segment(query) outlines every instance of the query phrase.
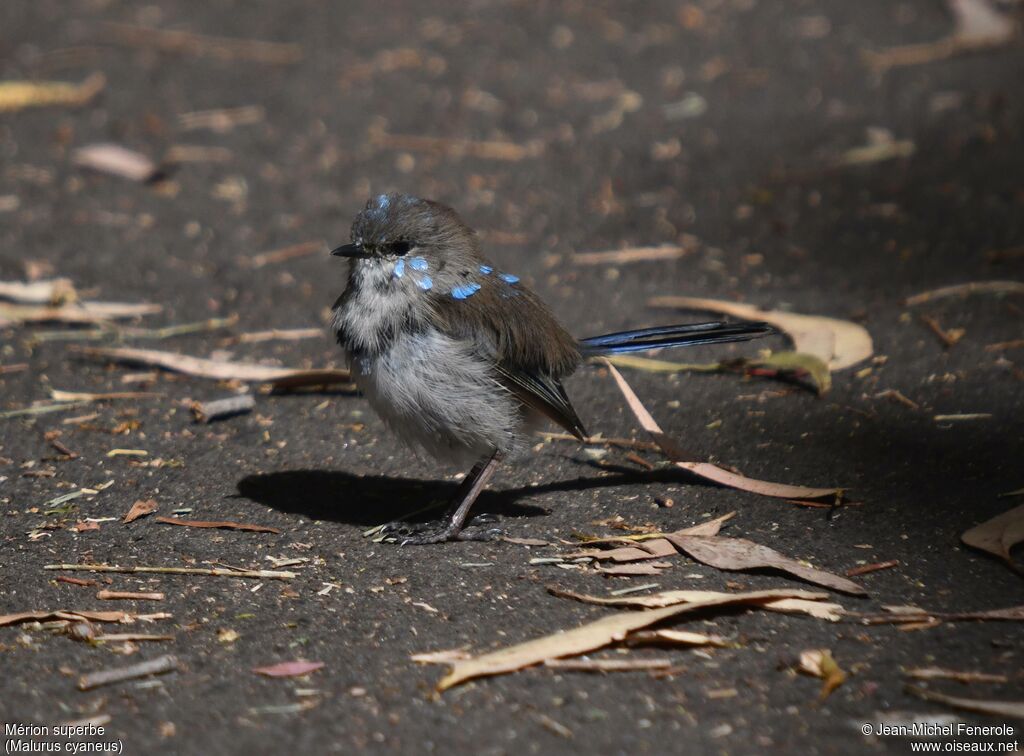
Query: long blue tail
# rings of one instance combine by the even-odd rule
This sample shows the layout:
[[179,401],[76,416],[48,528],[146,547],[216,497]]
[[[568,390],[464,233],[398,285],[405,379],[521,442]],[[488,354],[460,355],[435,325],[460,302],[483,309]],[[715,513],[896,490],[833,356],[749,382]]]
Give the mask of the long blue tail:
[[585,357],[687,346],[750,340],[777,332],[769,324],[761,322],[751,322],[729,323],[717,321],[709,322],[666,326],[620,332],[583,339],[579,343]]

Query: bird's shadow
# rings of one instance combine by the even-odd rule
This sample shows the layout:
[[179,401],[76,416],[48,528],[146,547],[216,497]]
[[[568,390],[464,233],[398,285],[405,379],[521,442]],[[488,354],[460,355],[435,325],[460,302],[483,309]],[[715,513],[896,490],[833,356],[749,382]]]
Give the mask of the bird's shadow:
[[[440,509],[409,517],[409,521],[420,522],[438,517],[445,504],[455,493],[459,485],[453,482],[398,478],[375,475],[362,476],[339,471],[293,470],[249,475],[237,482],[238,496],[286,513],[305,515],[313,519],[332,521],[360,526],[375,525],[404,517],[435,502],[442,504]],[[509,517],[533,517],[547,514],[543,508],[518,502],[523,498],[539,494],[578,491],[639,483],[692,481],[683,470],[637,471],[615,467],[616,473],[599,477],[582,477],[535,486],[483,491],[474,507],[474,514],[489,513]]]

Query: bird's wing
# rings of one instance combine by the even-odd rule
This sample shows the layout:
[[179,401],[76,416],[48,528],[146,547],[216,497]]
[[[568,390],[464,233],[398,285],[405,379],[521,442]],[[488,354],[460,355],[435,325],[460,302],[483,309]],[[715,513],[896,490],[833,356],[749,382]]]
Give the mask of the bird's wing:
[[448,292],[436,292],[432,298],[433,322],[443,332],[455,338],[472,342],[479,353],[493,363],[499,380],[524,404],[542,413],[582,440],[586,433],[559,380],[574,371],[581,359],[578,344],[557,321],[540,299],[526,288],[493,276],[478,278],[481,287],[464,298],[455,298]]

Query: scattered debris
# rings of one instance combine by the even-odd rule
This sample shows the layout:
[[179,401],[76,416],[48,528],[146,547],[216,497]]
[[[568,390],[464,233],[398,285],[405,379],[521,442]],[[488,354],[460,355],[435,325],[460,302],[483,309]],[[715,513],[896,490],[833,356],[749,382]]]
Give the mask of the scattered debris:
[[169,574],[211,576],[243,578],[288,580],[296,578],[296,573],[289,571],[257,570],[218,568],[172,567],[154,566],[128,566],[89,564],[48,564],[43,567],[47,570],[87,571],[132,574]]
[[30,611],[10,614],[0,615],[0,627],[28,622],[42,622],[50,620],[64,620],[72,622],[86,622],[84,621],[127,623],[132,621],[131,615],[122,611],[60,610],[50,610],[48,611]]
[[964,328],[943,329],[938,320],[932,316],[922,315],[921,320],[942,343],[946,349],[952,348],[962,339],[966,332]]
[[191,409],[198,422],[207,423],[251,412],[255,407],[255,397],[251,394],[247,393],[208,402],[193,402]]
[[820,695],[820,700],[824,700],[846,680],[846,674],[838,665],[828,649],[807,650],[800,654],[798,669],[804,673],[822,679],[823,683]]
[[172,655],[167,655],[121,668],[97,671],[80,676],[77,685],[78,689],[84,691],[111,684],[174,671],[179,668],[179,661]]
[[691,247],[682,247],[675,245],[661,245],[648,247],[629,248],[609,251],[576,253],[572,255],[572,261],[577,265],[625,264],[644,261],[653,261],[677,259],[682,257],[693,251]]
[[142,183],[149,182],[160,175],[160,167],[152,160],[143,154],[113,143],[98,143],[76,149],[72,154],[71,159],[73,163],[81,167]]
[[116,448],[108,451],[105,455],[109,458],[122,457],[146,457],[150,453],[146,450],[138,449]]
[[868,144],[846,150],[838,161],[839,165],[846,166],[870,164],[898,158],[904,158],[913,155],[916,150],[916,146],[912,140],[896,140],[889,130],[882,128],[874,127],[867,130]]
[[952,670],[934,667],[916,668],[904,670],[903,674],[914,679],[922,680],[943,679],[955,680],[965,684],[977,682],[982,683],[996,683],[1003,684],[1009,682],[1009,677],[1005,675],[976,672]]
[[932,418],[936,422],[955,422],[966,421],[987,420],[992,418],[992,414],[988,413],[959,413],[957,414],[944,414],[936,415]]
[[0,281],[0,299],[20,304],[36,304],[56,307],[78,301],[78,294],[71,280],[66,278],[56,278],[58,279],[38,280],[28,282],[6,281]]
[[926,623],[937,626],[942,621],[1009,621],[1024,622],[1024,605],[1004,608],[970,612],[943,612],[927,610],[917,607],[882,607],[887,611],[882,614],[860,614],[852,612],[845,612],[849,616],[867,625],[882,624]]
[[873,344],[870,334],[861,326],[851,322],[828,317],[805,315],[781,311],[763,310],[750,305],[720,300],[674,296],[663,296],[651,299],[648,303],[652,307],[709,311],[755,321],[765,321],[785,332],[792,339],[796,353],[815,355],[834,372],[851,367],[871,357],[873,353]]
[[93,73],[80,84],[72,84],[64,82],[42,81],[21,81],[13,80],[0,82],[0,112],[11,112],[33,107],[58,106],[80,107],[89,103],[106,86],[106,78],[100,73]]
[[910,685],[906,685],[904,691],[924,700],[978,713],[1017,719],[1024,719],[1024,701],[1009,701],[983,700],[950,696],[923,688]]
[[307,675],[324,667],[326,663],[320,662],[312,662],[299,660],[297,661],[283,662],[269,666],[254,668],[253,672],[267,677],[278,678],[282,678],[295,677]]
[[248,257],[240,258],[248,267],[260,268],[266,265],[289,261],[301,257],[327,252],[328,248],[324,240],[320,239],[292,245],[282,248],[261,253]]
[[864,50],[864,60],[874,72],[881,74],[893,68],[924,64],[946,59],[963,53],[989,49],[1007,44],[1016,34],[1016,28],[1012,20],[994,8],[990,0],[947,0],[954,17],[955,25],[953,33],[936,41],[894,47],[878,51]]
[[157,511],[158,507],[156,500],[152,499],[146,500],[136,500],[121,521],[126,524],[134,521],[142,517],[153,513]]
[[219,133],[226,133],[241,125],[250,125],[262,122],[265,117],[265,109],[261,106],[242,106],[234,108],[218,109],[185,113],[178,116],[178,122],[183,130],[207,129]]
[[279,388],[307,385],[324,385],[336,383],[349,383],[351,379],[349,371],[337,369],[296,369],[201,358],[170,352],[129,348],[83,348],[77,351],[84,355],[116,362],[154,366],[196,377],[218,380],[233,380],[269,383]]
[[298,328],[296,329],[275,329],[264,331],[245,333],[239,335],[233,340],[239,343],[260,343],[275,340],[298,340],[312,338],[321,338],[325,335],[323,329],[317,328]]
[[945,298],[964,297],[977,294],[1024,294],[1024,282],[1008,281],[982,281],[953,285],[923,292],[907,298],[902,303],[906,306],[913,306]]
[[507,673],[545,662],[549,659],[580,655],[606,646],[613,642],[626,639],[629,633],[668,619],[721,607],[758,605],[780,598],[815,598],[821,595],[804,591],[782,590],[770,590],[733,594],[702,601],[637,612],[628,612],[611,615],[571,630],[557,633],[476,657],[450,661],[451,671],[436,685],[439,692],[473,678]]
[[519,144],[507,141],[481,141],[459,138],[434,137],[409,134],[393,134],[380,130],[376,130],[371,133],[371,143],[378,148],[401,150],[409,152],[424,152],[457,158],[465,156],[479,159],[516,162],[521,160],[540,156],[545,150],[545,143],[541,140],[535,140],[525,144]]
[[187,520],[165,517],[156,517],[155,521],[161,523],[196,528],[206,528],[240,530],[246,531],[278,534],[282,533],[279,529],[268,526],[247,524],[229,521],[209,521]]
[[845,575],[848,577],[853,577],[896,567],[900,564],[898,560],[889,560],[889,561],[867,564],[852,568],[846,571]]
[[298,63],[303,57],[302,47],[296,44],[204,35],[178,30],[166,30],[122,23],[104,22],[103,27],[109,40],[123,45],[174,54],[216,58],[227,61],[242,61],[267,64],[286,65]]
[[969,546],[984,551],[1001,559],[1012,569],[1024,575],[1024,567],[1016,563],[1010,554],[1014,547],[1024,542],[1024,505],[1021,505],[972,528],[961,535],[962,542]]

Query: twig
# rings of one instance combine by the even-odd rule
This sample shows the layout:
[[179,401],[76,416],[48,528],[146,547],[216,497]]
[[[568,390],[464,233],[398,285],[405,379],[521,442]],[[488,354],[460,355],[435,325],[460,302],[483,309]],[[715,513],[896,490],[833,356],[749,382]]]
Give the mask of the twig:
[[848,577],[852,577],[878,571],[896,567],[900,564],[897,559],[888,561],[864,565],[847,570],[845,574]]
[[633,449],[649,451],[660,451],[660,447],[656,443],[634,439],[620,438],[588,437],[581,442],[577,437],[566,433],[558,433],[538,432],[545,440],[570,441],[578,444],[604,446],[613,446],[626,449]]
[[327,244],[321,239],[292,245],[282,248],[257,254],[249,258],[242,258],[249,267],[260,268],[266,265],[290,260],[327,251]]
[[247,393],[218,400],[203,403],[197,402],[193,404],[191,408],[198,422],[209,423],[217,420],[251,412],[254,408],[256,403],[252,394]]
[[1008,341],[1000,342],[989,344],[984,347],[985,351],[990,352],[1002,351],[1011,349],[1024,348],[1024,339],[1016,339]]
[[606,251],[575,253],[571,258],[574,263],[580,265],[623,264],[645,261],[655,261],[681,258],[692,251],[694,247],[683,247],[670,244],[656,246],[640,247]]
[[886,389],[874,395],[874,399],[882,399],[886,398],[894,400],[914,410],[920,410],[920,405],[907,397],[899,391],[894,389]]
[[82,571],[134,574],[168,574],[214,576],[241,578],[289,580],[296,577],[296,573],[289,571],[259,570],[238,570],[215,568],[174,567],[152,566],[126,566],[91,564],[50,564],[43,567],[47,570],[59,570]]
[[166,30],[120,23],[105,23],[104,25],[113,41],[132,47],[155,49],[164,52],[218,58],[231,61],[239,60],[275,64],[295,64],[303,58],[302,48],[295,44],[203,35],[177,30]]
[[121,591],[99,590],[96,595],[97,600],[148,600],[163,601],[165,598],[165,594],[161,592],[141,592]]
[[177,670],[179,665],[177,658],[172,655],[167,655],[125,667],[98,671],[83,675],[79,678],[77,686],[79,690],[87,690],[106,685]]
[[922,315],[920,319],[940,340],[947,349],[955,346],[962,337],[964,332],[962,329],[943,329],[937,319],[931,316],[926,315]]

